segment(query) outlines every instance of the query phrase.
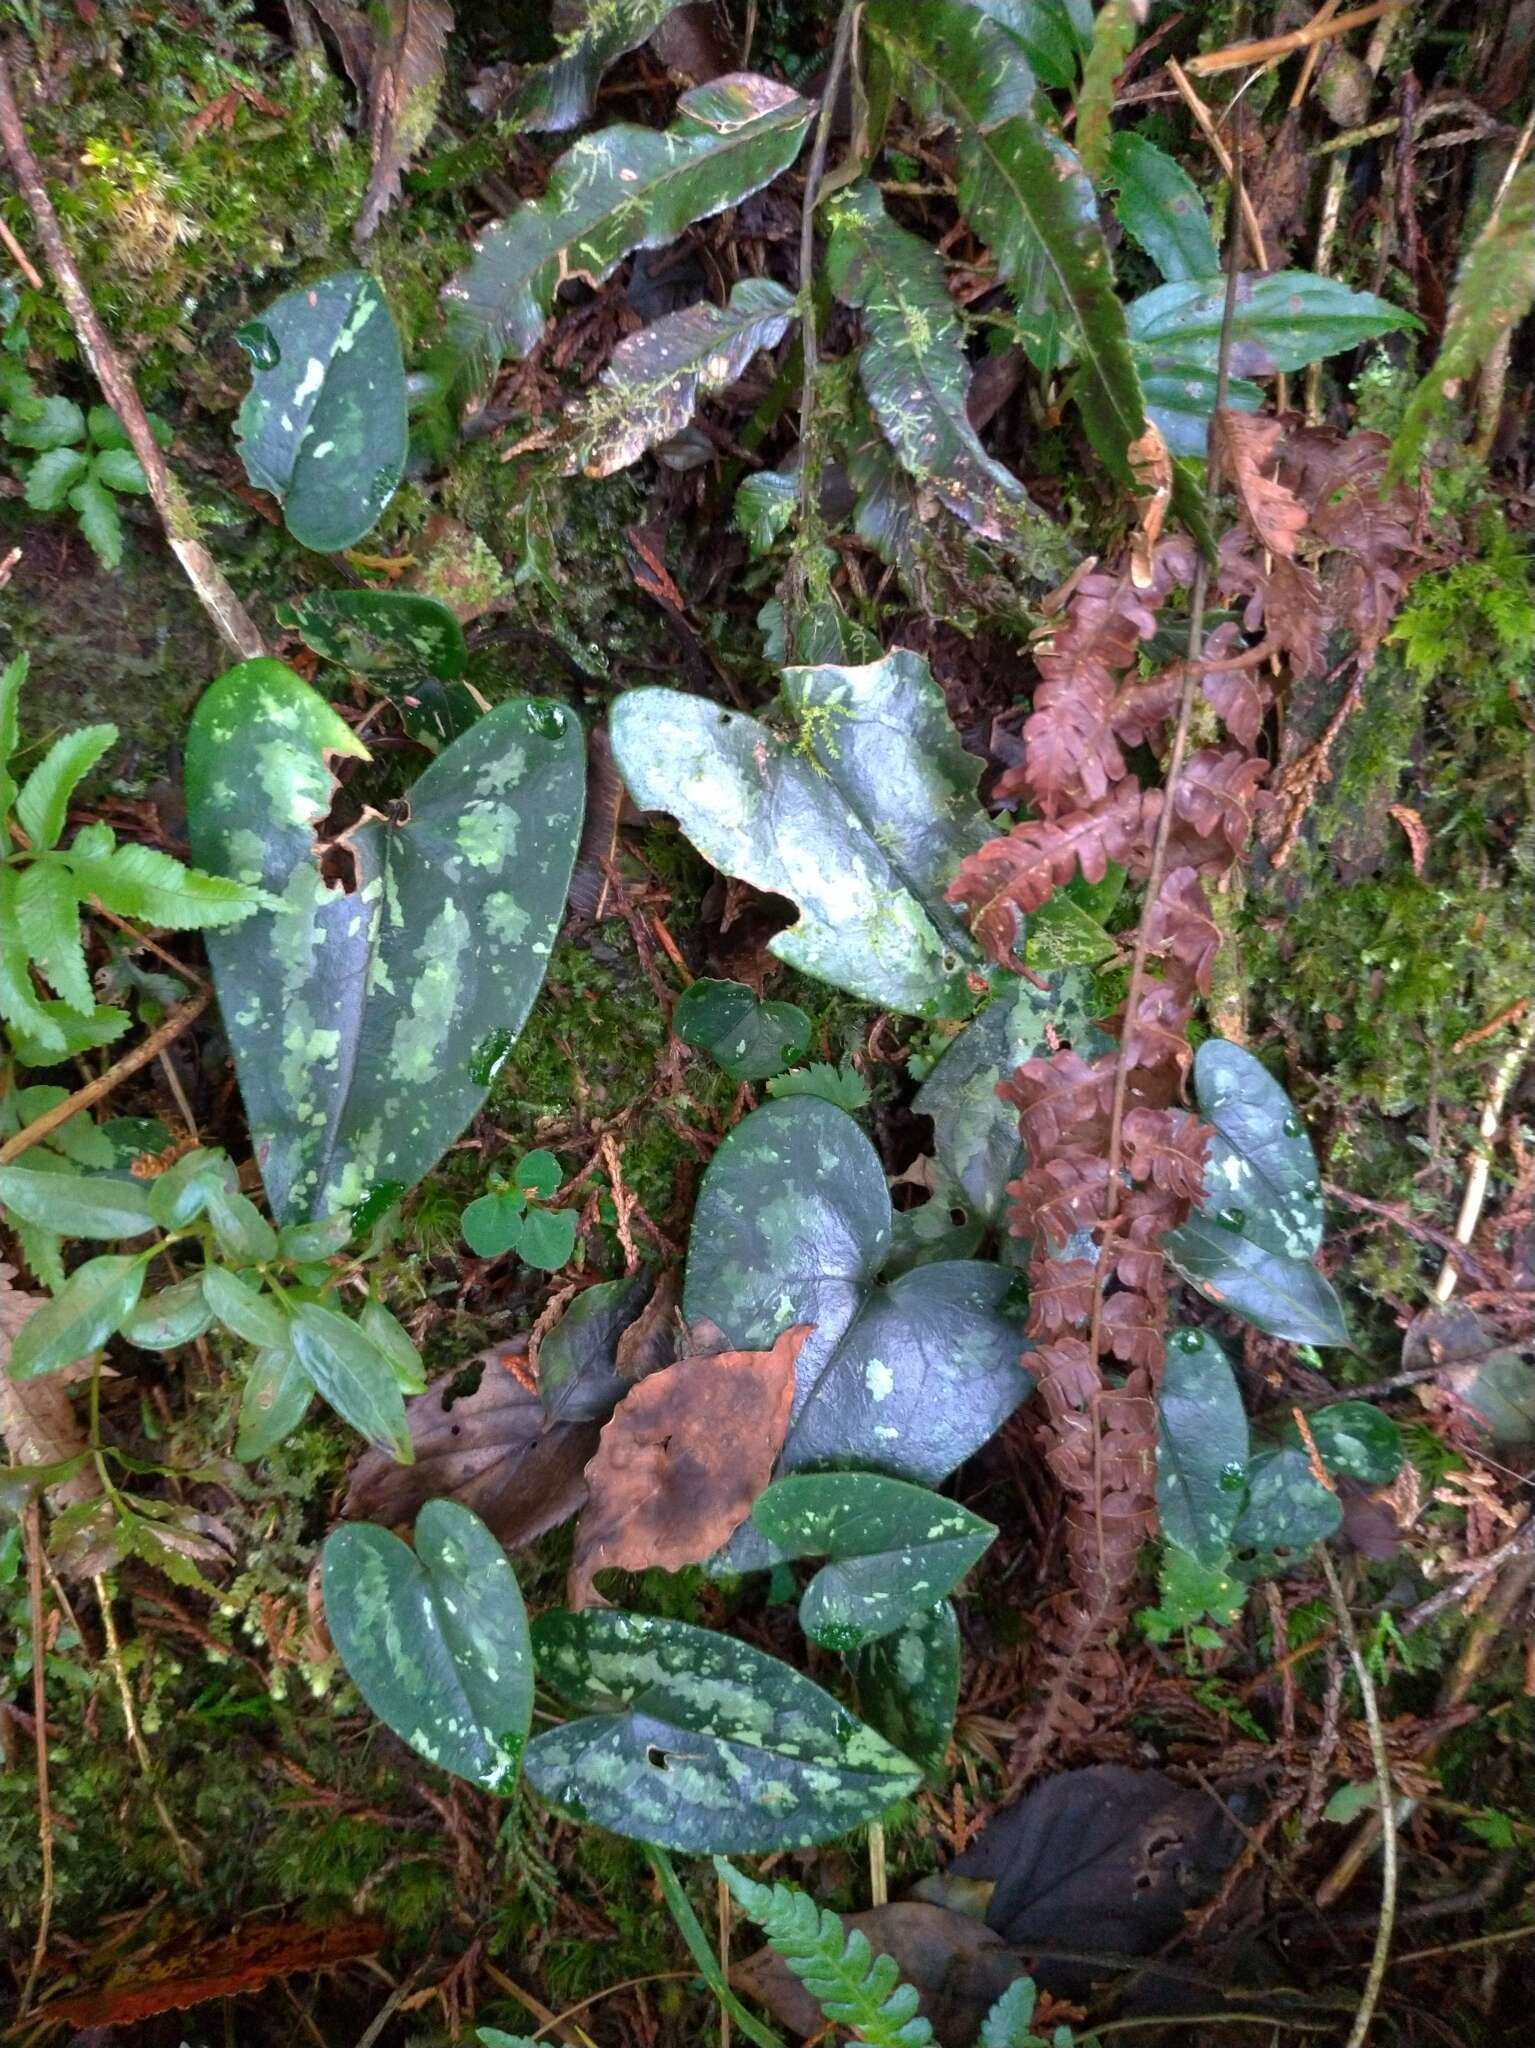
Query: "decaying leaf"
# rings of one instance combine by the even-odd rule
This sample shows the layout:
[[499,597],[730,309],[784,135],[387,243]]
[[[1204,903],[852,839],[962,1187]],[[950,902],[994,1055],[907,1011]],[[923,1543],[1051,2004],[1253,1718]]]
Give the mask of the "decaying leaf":
[[376,39],[368,87],[368,114],[373,169],[352,239],[361,248],[400,194],[402,173],[428,138],[443,83],[445,42],[453,22],[452,9],[441,0],[386,0],[387,30]]
[[1284,423],[1277,418],[1223,409],[1215,413],[1212,432],[1215,455],[1236,492],[1245,513],[1266,548],[1279,557],[1294,558],[1298,538],[1309,522],[1306,508],[1286,485],[1263,473],[1275,460],[1286,433]]
[[767,1351],[723,1351],[709,1356],[686,1358],[649,1376],[630,1393],[607,1424],[585,1476],[590,1496],[577,1536],[567,1595],[573,1609],[597,1603],[594,1575],[604,1568],[675,1570],[709,1557],[727,1541],[767,1483],[786,1432],[795,1385],[795,1363],[812,1326],[804,1323],[786,1330]]
[[[67,1382],[90,1372],[87,1364],[29,1379],[12,1379],[6,1369],[14,1336],[46,1298],[14,1287],[15,1269],[0,1261],[0,1442],[11,1465],[57,1466],[85,1453],[88,1449],[70,1398]],[[54,1506],[66,1506],[93,1498],[100,1488],[94,1467],[88,1464],[48,1489]]]

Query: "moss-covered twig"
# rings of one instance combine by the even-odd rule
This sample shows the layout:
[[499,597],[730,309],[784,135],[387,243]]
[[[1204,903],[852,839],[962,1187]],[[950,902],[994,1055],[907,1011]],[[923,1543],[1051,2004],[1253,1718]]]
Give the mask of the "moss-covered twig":
[[23,124],[7,55],[0,49],[0,143],[35,224],[46,261],[83,352],[110,406],[120,419],[144,473],[148,490],[172,551],[224,642],[240,657],[254,657],[267,652],[259,630],[200,537],[194,511],[155,440],[132,377],[98,317],[68,245]]

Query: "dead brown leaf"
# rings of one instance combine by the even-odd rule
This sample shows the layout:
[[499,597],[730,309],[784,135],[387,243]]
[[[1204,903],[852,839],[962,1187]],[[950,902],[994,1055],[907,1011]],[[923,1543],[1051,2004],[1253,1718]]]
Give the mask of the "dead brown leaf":
[[[523,1355],[522,1343],[494,1346],[438,1380],[406,1404],[416,1462],[404,1467],[376,1449],[365,1452],[354,1467],[344,1511],[348,1518],[371,1520],[390,1527],[410,1523],[428,1499],[454,1498],[475,1512],[508,1549],[520,1548],[579,1511],[587,1495],[583,1471],[598,1445],[599,1427],[594,1421],[550,1424],[537,1394],[524,1385],[508,1362]],[[481,1368],[477,1386],[456,1396],[475,1364]]]
[[1420,813],[1405,804],[1389,806],[1389,814],[1401,827],[1408,840],[1414,874],[1420,878],[1424,873],[1430,844],[1429,831]]
[[1254,530],[1272,554],[1288,559],[1295,556],[1297,539],[1308,523],[1306,509],[1290,489],[1262,473],[1276,459],[1285,431],[1282,421],[1268,416],[1222,410],[1215,414],[1212,427],[1215,456],[1233,487]]
[[1149,589],[1155,578],[1153,555],[1163,527],[1172,492],[1173,472],[1171,456],[1157,427],[1149,421],[1143,433],[1129,445],[1128,455],[1137,486],[1137,526],[1131,542],[1131,581],[1137,589]]
[[678,1350],[677,1322],[681,1288],[681,1270],[673,1266],[662,1272],[645,1308],[617,1339],[614,1362],[621,1377],[636,1382],[675,1362]]
[[813,1325],[791,1327],[765,1352],[733,1351],[685,1358],[639,1382],[606,1425],[586,1475],[590,1498],[579,1528],[566,1596],[572,1609],[597,1604],[594,1577],[603,1568],[675,1570],[708,1557],[730,1537],[766,1484],[786,1433],[793,1396],[795,1360]]
[[368,112],[373,168],[353,237],[355,245],[361,248],[400,194],[402,173],[429,137],[443,83],[445,43],[453,22],[452,10],[440,0],[388,0],[385,7],[375,10],[382,24],[375,43],[368,92]]
[[[15,1270],[0,1262],[0,1437],[12,1464],[54,1465],[86,1452],[87,1446],[68,1392],[69,1381],[83,1377],[90,1369],[85,1362],[35,1379],[15,1380],[7,1372],[12,1340],[44,1298],[14,1287]],[[95,1469],[88,1466],[48,1491],[56,1508],[91,1500],[100,1489]]]

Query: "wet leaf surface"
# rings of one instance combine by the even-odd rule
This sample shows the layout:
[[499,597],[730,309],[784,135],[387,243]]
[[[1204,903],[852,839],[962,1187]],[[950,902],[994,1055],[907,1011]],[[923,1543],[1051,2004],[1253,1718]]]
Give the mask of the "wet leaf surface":
[[1209,1567],[1220,1565],[1242,1506],[1249,1448],[1248,1427],[1240,1389],[1224,1351],[1206,1332],[1186,1328],[1172,1333],[1158,1395],[1157,1506],[1162,1535]]

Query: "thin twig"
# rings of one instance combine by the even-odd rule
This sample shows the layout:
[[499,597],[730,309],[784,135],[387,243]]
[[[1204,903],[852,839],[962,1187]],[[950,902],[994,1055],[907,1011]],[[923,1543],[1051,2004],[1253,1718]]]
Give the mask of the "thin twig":
[[38,1823],[41,1863],[41,1881],[38,1924],[34,1948],[20,2000],[20,2012],[27,2012],[47,1950],[54,1899],[54,1849],[46,1723],[45,1636],[42,1590],[43,1535],[40,1505],[34,1496],[28,1503],[22,1520],[27,1561],[31,1635],[34,1729],[36,1763]]
[[1238,178],[1232,153],[1219,133],[1209,108],[1196,91],[1176,59],[1168,58],[1167,68],[1179,92],[1208,143],[1224,175],[1234,188],[1257,268],[1265,271],[1270,267],[1260,221],[1244,183]]
[[1382,1826],[1382,1884],[1380,1912],[1370,1970],[1345,2048],[1361,2048],[1367,2037],[1384,1982],[1395,1922],[1398,1871],[1397,1834],[1392,1810],[1394,1795],[1378,1699],[1335,1568],[1325,1545],[1320,1545],[1317,1552],[1338,1620],[1340,1631],[1360,1688],[1376,1780]]
[[[1496,1137],[1506,1099],[1535,1043],[1535,1009],[1526,1014],[1516,1040],[1497,1067],[1480,1119],[1478,1145],[1469,1162],[1467,1183],[1453,1235],[1457,1244],[1469,1246],[1479,1221],[1491,1175],[1491,1144]],[[1458,1274],[1455,1258],[1447,1254],[1432,1294],[1438,1304],[1448,1301],[1457,1284]]]
[[1396,1625],[1404,1636],[1422,1627],[1449,1608],[1459,1606],[1470,1591],[1512,1559],[1535,1547],[1535,1516],[1499,1547],[1478,1560],[1464,1573],[1412,1608]]
[[170,1840],[185,1876],[195,1884],[201,1877],[200,1859],[178,1830],[154,1779],[153,1763],[139,1725],[125,1666],[108,1589],[103,1575],[96,1574],[92,1580],[103,1625],[107,1661],[116,1682],[128,1737],[141,1773],[146,1781],[157,1815]]
[[799,529],[802,540],[814,527],[819,479],[812,447],[818,361],[818,348],[813,278],[816,208],[828,153],[836,99],[847,62],[860,0],[844,0],[823,88],[817,125],[807,172],[802,212],[799,257],[799,288],[801,303],[802,377],[800,423]]
[[107,400],[127,432],[170,547],[221,637],[234,653],[246,658],[267,652],[259,630],[200,537],[193,508],[154,437],[132,377],[96,313],[58,219],[23,124],[7,55],[0,49],[0,142],[34,221],[46,263],[65,306],[83,352]]
[[42,278],[5,222],[0,217],[0,239],[30,288],[40,292],[44,287]]
[[880,1908],[888,1904],[888,1879],[885,1832],[882,1822],[869,1823],[868,1838],[871,1907]]
[[1264,65],[1281,60],[1299,50],[1336,37],[1405,8],[1409,0],[1372,0],[1372,4],[1341,14],[1333,14],[1325,7],[1304,27],[1282,34],[1190,57],[1187,66],[1189,74],[1207,76],[1255,64]]
[[1403,1953],[1396,1958],[1399,1964],[1412,1963],[1528,1939],[1535,1935],[1535,1922],[1465,1939],[1455,1942]]
[[168,1014],[151,1035],[114,1063],[105,1072],[38,1117],[0,1146],[0,1165],[8,1164],[75,1116],[110,1094],[119,1083],[152,1061],[194,1023],[209,1004],[211,991],[203,990]]

